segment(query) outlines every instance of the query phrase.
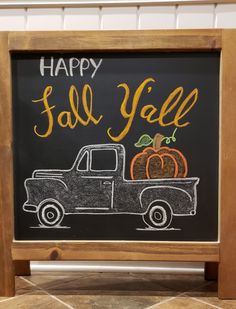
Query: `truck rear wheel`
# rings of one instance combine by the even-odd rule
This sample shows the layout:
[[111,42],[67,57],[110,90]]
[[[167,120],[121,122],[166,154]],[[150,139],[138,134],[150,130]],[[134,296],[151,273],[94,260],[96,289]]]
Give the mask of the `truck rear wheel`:
[[143,221],[149,226],[153,228],[160,229],[164,229],[168,227],[171,223],[172,219],[172,212],[170,207],[166,202],[160,201],[155,201],[150,204],[150,205],[147,211],[143,216]]
[[44,201],[40,203],[37,214],[40,224],[47,227],[54,227],[59,225],[62,221],[64,217],[64,210],[60,203],[55,200],[44,200]]

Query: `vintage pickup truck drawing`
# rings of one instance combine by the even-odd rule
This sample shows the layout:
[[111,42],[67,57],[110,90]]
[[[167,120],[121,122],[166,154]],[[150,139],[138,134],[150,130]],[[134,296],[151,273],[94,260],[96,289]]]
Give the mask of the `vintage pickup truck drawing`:
[[[149,227],[157,229],[165,229],[171,224],[173,216],[192,216],[196,214],[197,202],[197,185],[200,178],[178,178],[138,180],[126,180],[124,176],[125,170],[125,149],[123,145],[119,144],[100,144],[96,145],[88,145],[81,148],[71,169],[67,170],[34,170],[32,177],[25,180],[25,187],[27,195],[27,200],[23,206],[23,211],[36,213],[41,226],[48,227],[55,227],[59,226],[65,215],[72,214],[128,214],[141,215],[144,221]],[[101,166],[95,162],[103,162]],[[108,157],[113,159],[105,159]]]

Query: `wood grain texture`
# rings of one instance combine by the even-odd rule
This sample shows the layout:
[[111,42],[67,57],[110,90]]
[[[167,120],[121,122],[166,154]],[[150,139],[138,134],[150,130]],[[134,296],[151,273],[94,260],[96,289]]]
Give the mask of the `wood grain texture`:
[[221,49],[221,30],[214,29],[212,30],[156,30],[113,31],[88,31],[81,32],[77,31],[51,32],[11,32],[9,38],[9,48],[13,51],[41,51],[45,50],[52,51],[89,51],[93,50],[100,51],[140,51],[154,51],[163,50],[167,51],[172,50],[204,50]]
[[11,244],[13,236],[13,222],[12,218],[13,200],[12,162],[11,137],[12,132],[11,129],[11,108],[10,85],[10,61],[8,51],[8,33],[0,33],[0,112],[0,295],[5,296],[11,296],[15,294],[14,279],[14,270],[11,253]]
[[221,185],[220,190],[221,196],[220,200],[221,210],[220,216],[221,220],[220,224],[221,228],[220,239],[221,240],[220,247],[219,283],[219,297],[224,298],[236,298],[236,265],[235,261],[236,251],[236,184],[236,101],[236,63],[235,59],[236,51],[236,30],[223,30],[222,71],[221,100],[222,98],[221,117]]
[[16,260],[15,262],[14,260],[15,274],[15,275],[20,276],[27,276],[31,275],[30,265],[30,261],[26,261]]
[[103,260],[142,261],[219,261],[219,252],[217,243],[191,243],[171,242],[167,243],[159,242],[149,242],[145,241],[139,242],[115,241],[82,241],[48,242],[31,242],[15,241],[12,246],[13,260]]

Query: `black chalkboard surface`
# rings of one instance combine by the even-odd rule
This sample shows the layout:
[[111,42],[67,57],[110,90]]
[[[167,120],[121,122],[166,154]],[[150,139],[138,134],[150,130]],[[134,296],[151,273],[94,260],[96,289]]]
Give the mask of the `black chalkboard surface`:
[[72,53],[23,54],[13,53],[12,58],[12,79],[14,146],[14,180],[15,240],[123,240],[214,241],[218,239],[218,159],[219,137],[219,53],[145,53]]

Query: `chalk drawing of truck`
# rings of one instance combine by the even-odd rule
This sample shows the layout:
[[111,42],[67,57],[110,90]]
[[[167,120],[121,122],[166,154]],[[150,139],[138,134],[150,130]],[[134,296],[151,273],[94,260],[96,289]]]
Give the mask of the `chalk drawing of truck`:
[[88,145],[81,148],[71,169],[67,170],[54,169],[48,170],[34,170],[32,177],[25,180],[25,187],[27,195],[27,200],[23,206],[23,211],[36,213],[41,227],[59,227],[65,215],[86,214],[92,215],[101,214],[126,214],[141,215],[144,221],[148,227],[158,229],[165,229],[170,226],[173,216],[192,216],[196,214],[197,204],[197,185],[200,178],[176,178],[137,180],[126,180],[124,175],[125,173],[125,149],[123,145],[119,144],[99,144],[95,145]]

